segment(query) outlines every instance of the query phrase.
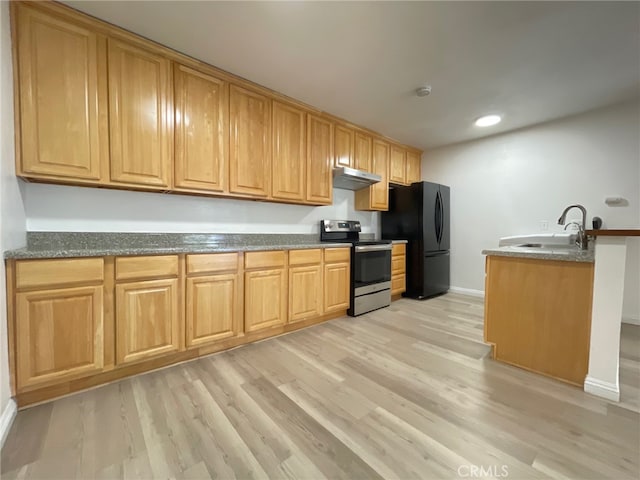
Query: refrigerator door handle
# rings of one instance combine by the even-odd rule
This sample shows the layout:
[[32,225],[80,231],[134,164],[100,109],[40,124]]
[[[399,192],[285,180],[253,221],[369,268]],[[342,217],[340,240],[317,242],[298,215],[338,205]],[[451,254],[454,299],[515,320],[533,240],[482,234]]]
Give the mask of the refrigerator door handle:
[[440,239],[439,241],[440,233],[440,228],[439,230],[440,224],[439,218],[440,214],[440,208],[439,203],[440,199],[439,196],[439,192],[437,192],[434,207],[434,226],[435,230],[436,240],[439,245]]
[[439,198],[440,214],[439,218],[440,226],[439,228],[440,234],[438,241],[440,243],[442,242],[442,238],[444,231],[444,205],[442,200],[442,196],[441,192],[438,192]]

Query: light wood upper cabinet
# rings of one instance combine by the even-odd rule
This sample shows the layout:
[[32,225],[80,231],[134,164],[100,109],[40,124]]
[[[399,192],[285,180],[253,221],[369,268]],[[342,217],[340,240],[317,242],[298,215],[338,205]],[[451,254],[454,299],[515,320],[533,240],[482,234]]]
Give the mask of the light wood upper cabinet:
[[354,168],[354,160],[353,162],[354,153],[355,133],[353,129],[336,123],[334,134],[334,143],[335,167],[347,167]]
[[115,293],[116,303],[116,364],[124,364],[144,360],[180,350],[180,323],[182,318],[179,314],[178,279],[172,279],[152,280],[117,284]]
[[230,192],[252,196],[266,197],[270,194],[271,172],[271,101],[268,97],[253,91],[234,85],[230,85],[230,143],[229,147],[230,177]]
[[333,158],[333,126],[331,122],[311,114],[307,114],[307,142],[306,171],[307,175],[306,182],[307,187],[306,192],[306,200],[310,203],[331,205],[333,196],[333,178],[332,174]]
[[171,62],[160,55],[148,50],[114,39],[109,39],[108,46],[109,74],[109,109],[111,152],[111,182],[151,187],[170,188],[173,159],[173,115],[171,75]]
[[406,183],[410,185],[412,183],[421,181],[421,157],[419,153],[414,151],[407,151],[406,158]]
[[271,194],[273,198],[289,200],[305,200],[305,157],[306,153],[305,112],[290,105],[275,101],[272,104],[272,187]]
[[17,157],[17,175],[50,178],[75,179],[81,182],[98,182],[105,177],[108,166],[108,140],[105,39],[88,28],[73,21],[61,19],[17,3],[13,6],[16,19],[20,122],[20,153]]
[[370,172],[372,171],[372,137],[366,133],[355,131],[354,150],[354,168],[365,171]]
[[364,189],[359,190],[355,192],[355,206],[357,210],[385,211],[388,210],[388,188],[389,186],[388,177],[390,144],[381,140],[375,139],[373,142],[373,151],[372,172],[380,176],[382,180]]
[[406,150],[403,148],[396,145],[391,145],[390,150],[389,173],[389,182],[403,185],[406,184]]
[[98,373],[102,370],[104,363],[103,320],[103,286],[83,286],[79,287],[24,292],[16,294],[16,314],[19,321],[16,322],[17,372],[17,385],[18,389],[82,377]]
[[220,192],[227,192],[229,171],[228,156],[228,83],[213,76],[182,65],[174,64],[175,103],[175,186],[177,190],[186,190]]

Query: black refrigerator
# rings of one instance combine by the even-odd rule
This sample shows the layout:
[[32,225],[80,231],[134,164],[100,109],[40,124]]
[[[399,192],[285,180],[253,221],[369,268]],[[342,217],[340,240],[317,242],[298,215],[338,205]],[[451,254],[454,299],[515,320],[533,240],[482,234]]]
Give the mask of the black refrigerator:
[[395,187],[389,191],[389,212],[382,212],[381,227],[382,239],[408,239],[407,252],[407,290],[403,295],[410,298],[424,299],[448,292],[450,284],[450,187],[430,182],[418,182],[406,187]]

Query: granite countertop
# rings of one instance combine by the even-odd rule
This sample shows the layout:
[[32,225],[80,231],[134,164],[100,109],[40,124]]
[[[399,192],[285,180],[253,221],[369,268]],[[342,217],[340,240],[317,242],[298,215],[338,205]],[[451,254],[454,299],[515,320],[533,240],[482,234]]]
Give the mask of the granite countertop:
[[575,248],[535,248],[512,246],[505,246],[492,249],[484,249],[481,254],[488,255],[513,257],[530,258],[544,260],[555,260],[575,262],[589,262],[593,263],[595,258],[593,246],[591,244],[590,248],[585,251]]
[[279,250],[346,247],[344,243],[320,242],[317,234],[221,234],[199,233],[110,233],[88,232],[27,232],[27,247],[4,252],[4,259],[27,259],[120,256],[195,253],[219,253],[224,252]]
[[404,240],[400,239],[398,240],[392,240],[392,244],[407,244],[408,242],[408,240]]

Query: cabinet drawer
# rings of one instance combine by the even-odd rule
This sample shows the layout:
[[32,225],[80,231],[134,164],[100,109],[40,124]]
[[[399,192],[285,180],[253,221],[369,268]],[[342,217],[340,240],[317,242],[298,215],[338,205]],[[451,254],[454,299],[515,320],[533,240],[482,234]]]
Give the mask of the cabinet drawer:
[[324,261],[328,263],[350,261],[350,248],[328,248],[324,250]]
[[302,250],[293,250],[289,251],[289,265],[296,265],[317,264],[321,262],[322,258],[322,253],[320,249],[306,249]]
[[178,257],[175,255],[167,256],[150,256],[122,257],[116,258],[116,280],[122,280],[150,278],[165,276],[178,276]]
[[247,252],[245,255],[245,268],[248,269],[266,268],[277,267],[283,267],[285,263],[285,251],[263,251],[261,252]]
[[104,280],[103,258],[87,258],[85,259],[27,260],[16,262],[16,289],[25,288],[71,284],[99,282]]
[[404,244],[393,244],[392,247],[392,256],[406,255],[406,244],[402,243]]
[[391,290],[392,294],[403,293],[406,289],[406,278],[405,274],[400,274],[398,275],[392,275],[392,281]]
[[403,256],[399,256],[397,257],[392,257],[391,264],[392,275],[400,274],[404,274],[405,272],[405,257]]
[[238,253],[222,253],[220,254],[208,254],[186,255],[187,274],[207,273],[229,271],[237,271],[238,265]]

